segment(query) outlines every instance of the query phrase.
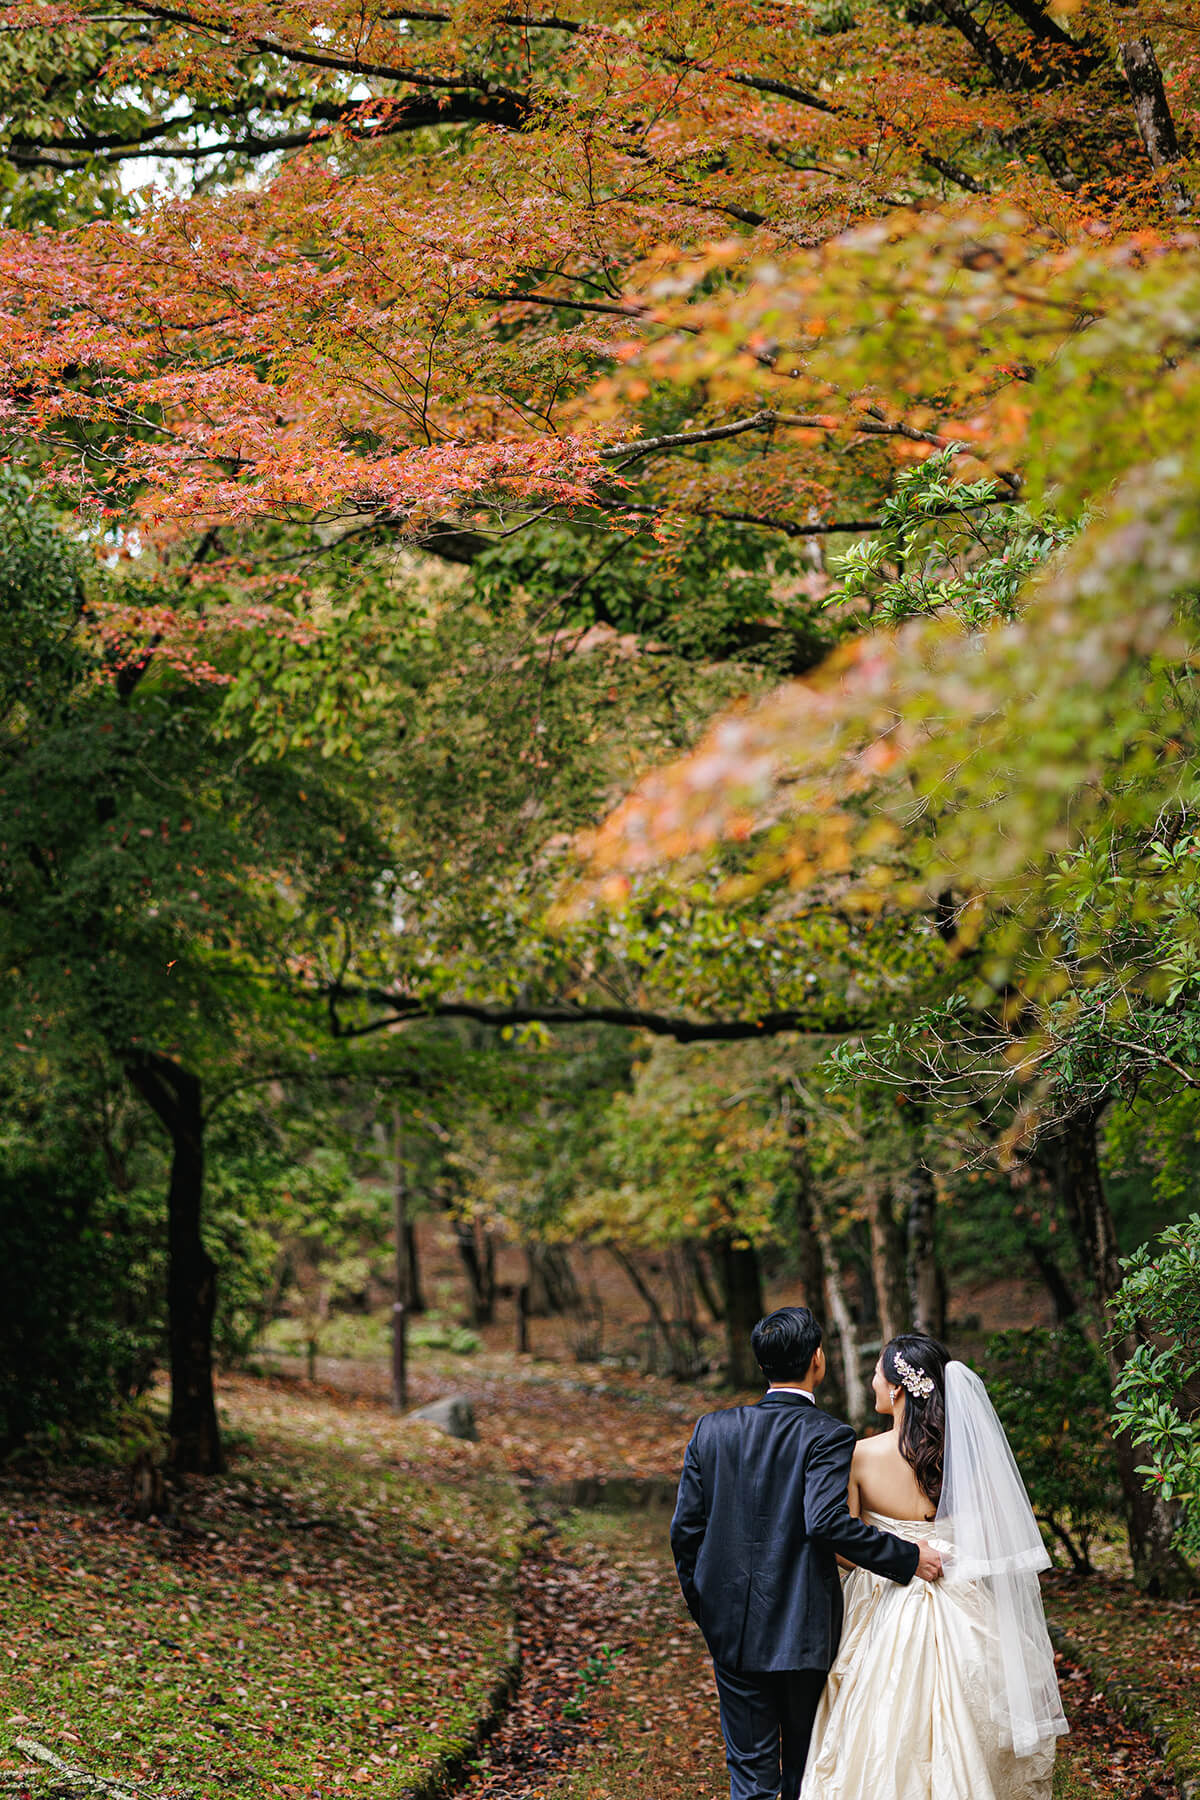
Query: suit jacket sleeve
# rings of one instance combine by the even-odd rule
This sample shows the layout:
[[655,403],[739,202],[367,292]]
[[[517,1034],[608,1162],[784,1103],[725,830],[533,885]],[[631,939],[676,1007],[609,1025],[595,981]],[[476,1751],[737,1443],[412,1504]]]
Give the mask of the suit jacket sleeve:
[[670,1540],[680,1585],[689,1610],[698,1621],[698,1597],[695,1584],[695,1569],[707,1527],[707,1515],[699,1457],[696,1450],[699,1425],[686,1449],[676,1505],[670,1528]]
[[821,1433],[812,1447],[805,1464],[805,1526],[809,1537],[869,1570],[907,1586],[914,1576],[920,1554],[915,1544],[869,1525],[850,1514],[847,1498],[851,1460],[856,1439],[850,1426],[838,1426],[835,1430]]

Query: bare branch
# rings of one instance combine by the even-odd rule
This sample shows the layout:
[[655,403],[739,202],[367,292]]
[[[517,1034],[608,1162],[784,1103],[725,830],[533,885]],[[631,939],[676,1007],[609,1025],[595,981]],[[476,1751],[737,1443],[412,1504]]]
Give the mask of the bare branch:
[[[328,1001],[332,1035],[344,1038],[362,1036],[414,1019],[461,1018],[499,1028],[538,1023],[557,1025],[598,1023],[645,1031],[683,1043],[740,1041],[792,1032],[821,1037],[841,1036],[864,1029],[864,1020],[847,1018],[815,1019],[812,1012],[793,1009],[766,1013],[751,1018],[695,1019],[641,1008],[599,1005],[523,1004],[500,1006],[464,1001],[426,1000],[418,996],[371,988],[354,989],[337,986],[320,991]],[[336,1013],[338,1000],[358,1000],[389,1008],[387,1015],[361,1026],[343,1027]]]
[[940,434],[927,431],[899,422],[889,422],[878,407],[869,407],[863,417],[841,418],[827,414],[795,415],[764,409],[744,419],[697,429],[689,432],[665,434],[608,447],[603,453],[604,458],[630,462],[652,454],[735,437],[745,433],[776,428],[828,431],[846,430],[867,435],[899,436],[937,448],[948,448],[953,440]]
[[499,292],[487,290],[472,290],[472,298],[505,304],[511,303],[534,304],[557,308],[632,318],[645,317],[649,309],[638,303],[616,304],[550,295],[534,292]]
[[[510,111],[504,121],[517,127],[525,122],[531,108],[527,95],[488,79],[463,73],[440,75],[401,64],[392,64],[296,46],[271,33],[252,33],[244,40],[266,54],[281,56],[289,62],[361,76],[371,75],[434,91],[453,92],[467,88],[479,91],[493,100],[506,102]],[[131,5],[146,17],[207,32],[214,31],[214,22],[183,8],[146,3],[141,0],[130,0]]]
[[369,141],[435,126],[474,122],[515,124],[510,102],[466,90],[437,99],[413,99],[400,106],[388,106],[384,121],[356,126],[354,118],[370,111],[369,103],[356,102],[339,108],[313,109],[315,121],[311,128],[276,136],[252,134],[218,143],[192,145],[177,141],[157,142],[157,134],[168,130],[179,133],[181,121],[161,122],[125,138],[85,134],[68,137],[37,137],[24,133],[10,138],[5,154],[17,167],[44,167],[68,172],[86,167],[94,160],[115,163],[146,156],[172,160],[198,161],[225,155],[263,156],[312,145],[340,126],[356,139]]

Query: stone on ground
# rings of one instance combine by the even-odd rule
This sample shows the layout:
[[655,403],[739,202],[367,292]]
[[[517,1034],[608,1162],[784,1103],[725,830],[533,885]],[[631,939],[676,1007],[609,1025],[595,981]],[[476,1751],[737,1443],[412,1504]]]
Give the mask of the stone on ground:
[[452,1395],[428,1404],[414,1412],[410,1417],[429,1424],[453,1437],[469,1441],[478,1441],[473,1404],[468,1397],[461,1395]]

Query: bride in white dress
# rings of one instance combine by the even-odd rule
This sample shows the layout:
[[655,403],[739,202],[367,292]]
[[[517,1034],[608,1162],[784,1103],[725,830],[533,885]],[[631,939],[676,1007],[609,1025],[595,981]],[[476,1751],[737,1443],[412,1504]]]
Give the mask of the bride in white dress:
[[925,1538],[944,1555],[944,1579],[901,1586],[850,1565],[844,1585],[845,1615],[840,1647],[818,1710],[800,1800],[1050,1800],[1056,1740],[1066,1730],[1037,1575],[1050,1564],[1012,1452],[981,1380],[934,1339],[905,1334],[884,1347],[872,1382],[878,1412],[893,1415],[895,1430],[856,1445],[849,1488],[849,1510],[884,1530],[913,1539]]

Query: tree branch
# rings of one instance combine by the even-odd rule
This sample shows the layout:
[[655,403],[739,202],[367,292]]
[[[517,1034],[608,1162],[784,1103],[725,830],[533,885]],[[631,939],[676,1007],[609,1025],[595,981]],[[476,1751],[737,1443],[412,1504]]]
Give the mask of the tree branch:
[[[645,1031],[683,1043],[738,1041],[795,1032],[821,1037],[846,1035],[863,1029],[863,1021],[843,1017],[815,1022],[811,1013],[793,1009],[764,1013],[755,1018],[695,1019],[640,1008],[598,1005],[524,1004],[500,1006],[464,1001],[432,1000],[376,988],[355,989],[335,986],[320,991],[328,1002],[331,1034],[341,1039],[367,1035],[400,1023],[419,1019],[460,1018],[499,1028],[538,1023],[560,1025],[598,1023]],[[388,1015],[361,1026],[344,1027],[337,1015],[338,1000],[359,1000],[390,1008]]]
[[637,303],[616,304],[542,294],[535,292],[501,292],[486,290],[472,290],[472,298],[498,303],[536,304],[556,308],[633,318],[644,317],[649,309]]
[[[527,119],[531,104],[525,94],[492,81],[463,74],[437,75],[424,70],[292,45],[271,33],[250,33],[242,40],[265,54],[280,56],[293,63],[359,76],[369,75],[435,91],[453,92],[468,89],[479,91],[490,99],[507,102],[510,111],[504,121],[518,127]],[[149,3],[145,0],[130,0],[130,4],[144,16],[167,23],[179,24],[204,32],[230,29],[182,8]]]
[[1075,39],[1050,16],[1041,0],[1003,0],[1009,10],[1022,21],[1034,37],[1068,54],[1072,63],[1072,73],[1082,77],[1099,67],[1103,57],[1094,44]]
[[[708,507],[679,508],[689,517],[721,523],[739,524],[776,532],[791,538],[850,533],[861,533],[881,530],[883,521],[876,519],[824,520],[814,523],[801,523],[768,515],[753,514]],[[645,504],[621,504],[620,512],[657,519],[667,516],[665,509]],[[949,512],[961,509],[945,509]]]
[[28,1759],[42,1764],[51,1769],[61,1782],[65,1780],[71,1789],[106,1796],[108,1800],[136,1800],[136,1796],[127,1788],[107,1777],[93,1775],[80,1767],[66,1763],[47,1747],[26,1736],[18,1736],[15,1741],[17,1747]]
[[[339,108],[313,109],[315,122],[311,128],[272,137],[254,134],[214,144],[196,145],[156,141],[156,134],[169,129],[175,134],[188,121],[161,123],[125,138],[84,134],[66,138],[38,138],[24,133],[10,137],[5,154],[16,167],[44,167],[68,172],[85,167],[95,158],[112,164],[144,156],[193,161],[224,155],[262,156],[308,146],[339,125],[348,126],[352,138],[369,141],[440,125],[474,122],[516,124],[509,102],[469,91],[449,92],[443,100],[417,99],[387,108],[384,122],[355,129],[354,115],[370,111],[370,103],[358,102]],[[67,160],[77,154],[84,160]]]
[[[587,28],[584,22],[551,14],[544,17],[531,17],[520,11],[492,15],[492,23],[515,26],[525,30],[556,30],[576,35]],[[389,22],[395,21],[420,23],[449,24],[453,22],[452,14],[444,10],[419,8],[401,8],[381,16]]]
[[1157,1050],[1151,1046],[1128,1041],[1113,1037],[1112,1042],[1115,1048],[1122,1049],[1139,1058],[1170,1069],[1184,1084],[1193,1088],[1200,1088],[1200,1075],[1195,1071],[1190,1071],[1166,1054]]
[[888,422],[878,407],[867,408],[865,417],[843,419],[827,414],[793,415],[765,409],[745,418],[688,432],[665,434],[611,446],[602,452],[603,458],[631,462],[659,452],[727,439],[750,432],[775,428],[833,431],[844,429],[853,433],[882,436],[899,436],[937,448],[947,448],[953,440],[940,434],[926,431],[898,422]]
[[988,68],[1000,86],[1009,90],[1027,90],[1054,84],[1045,71],[1034,67],[1022,57],[1006,50],[988,31],[963,0],[934,0],[947,22],[968,42]]

